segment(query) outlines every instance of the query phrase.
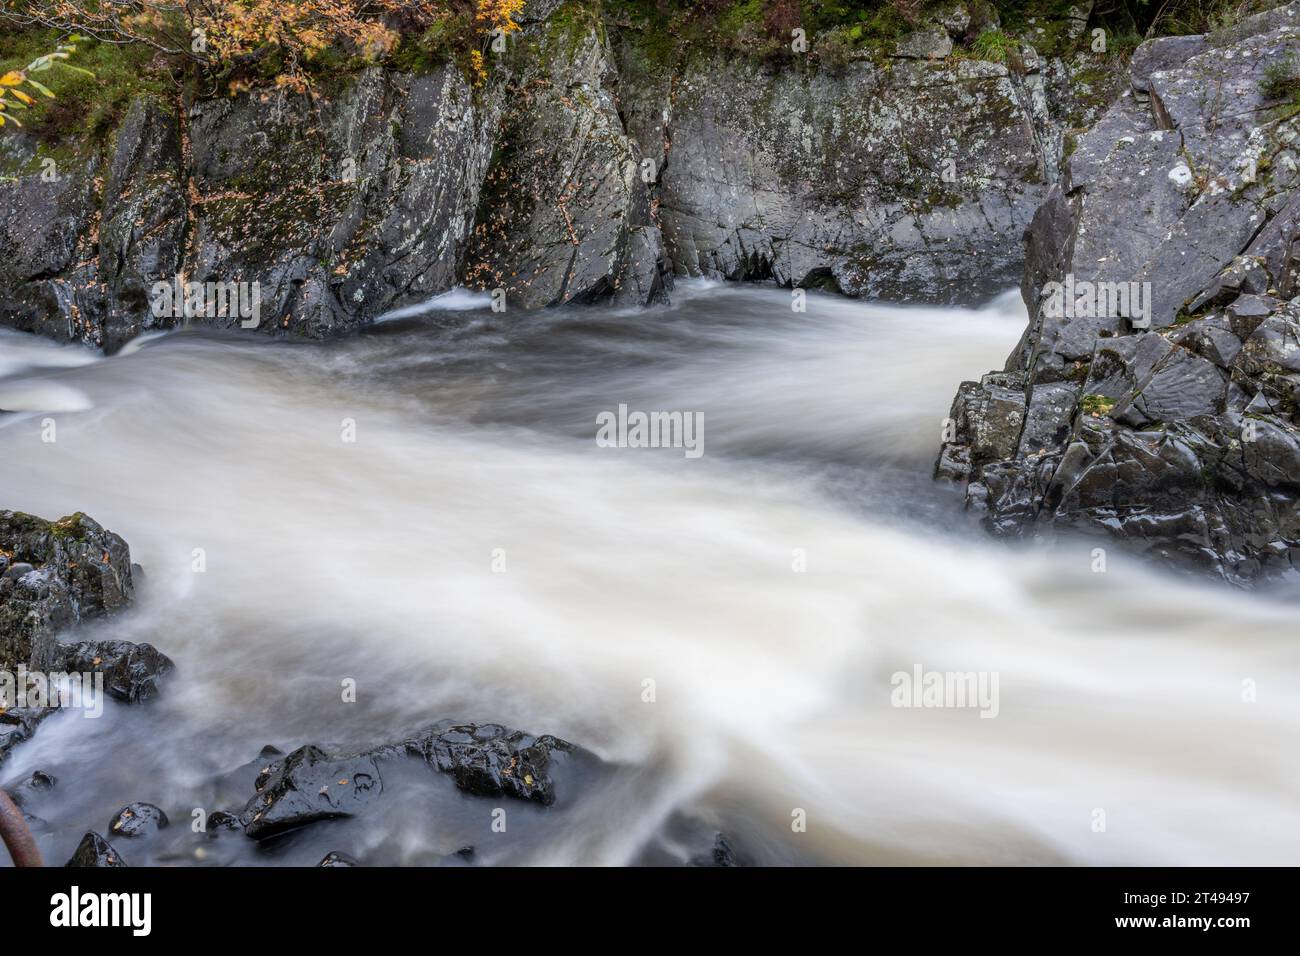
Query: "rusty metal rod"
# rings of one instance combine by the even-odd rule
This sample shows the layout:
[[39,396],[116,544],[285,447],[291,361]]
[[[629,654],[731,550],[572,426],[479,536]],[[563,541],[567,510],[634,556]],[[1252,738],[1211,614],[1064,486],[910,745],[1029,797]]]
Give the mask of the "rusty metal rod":
[[0,834],[13,862],[16,867],[42,867],[43,863],[39,850],[21,811],[5,791],[0,788]]

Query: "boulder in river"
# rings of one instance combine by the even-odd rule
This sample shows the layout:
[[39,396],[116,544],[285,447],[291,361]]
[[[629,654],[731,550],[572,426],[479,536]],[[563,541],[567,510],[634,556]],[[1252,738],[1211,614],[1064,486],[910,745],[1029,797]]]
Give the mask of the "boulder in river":
[[115,814],[109,825],[110,833],[115,836],[134,837],[154,833],[169,826],[169,819],[163,810],[152,804],[141,802],[135,802],[123,808]]
[[553,755],[576,753],[578,747],[549,735],[537,737],[495,724],[475,724],[444,720],[400,743],[353,755],[331,756],[315,745],[304,746],[266,766],[255,781],[256,793],[239,816],[248,836],[260,841],[317,821],[357,815],[384,792],[382,768],[385,761],[419,759],[428,767],[451,776],[457,788],[477,796],[506,796],[550,806],[556,801],[551,771]]
[[100,835],[92,831],[86,833],[70,860],[65,865],[66,867],[81,868],[95,868],[126,867],[127,865],[118,852]]
[[331,757],[315,745],[306,745],[267,767],[256,782],[257,793],[248,803],[241,815],[241,821],[249,838],[262,840],[319,820],[350,816],[358,812],[382,792],[383,786],[379,768],[373,756]]
[[[116,640],[63,640],[80,624],[122,611],[133,600],[135,567],[126,542],[81,512],[53,521],[20,512],[0,511],[0,671],[12,676],[24,667],[40,676],[41,683],[18,689],[16,676],[6,683],[16,691],[31,692],[40,685],[43,702],[28,698],[32,706],[0,708],[0,762],[15,745],[31,737],[38,722],[52,712],[54,677],[58,674],[102,673],[106,695],[130,704],[156,695],[160,679],[174,667],[172,661],[150,645]],[[97,705],[83,693],[91,688],[81,688],[80,700],[88,706]]]
[[733,868],[740,865],[735,852],[725,835],[721,833],[715,835],[713,846],[708,854],[695,857],[692,861],[692,865],[698,867],[712,867]]
[[137,644],[118,640],[58,644],[48,661],[46,669],[80,673],[103,673],[105,682],[104,689],[109,696],[127,703],[136,703],[150,699],[158,693],[160,680],[175,668],[172,660],[148,643]]
[[555,800],[554,788],[549,772],[552,756],[555,752],[568,753],[575,750],[574,745],[549,735],[536,737],[495,724],[472,724],[443,721],[407,741],[405,745],[408,751],[423,758],[429,765],[452,776],[459,788],[473,794],[487,796],[505,795],[550,806]]

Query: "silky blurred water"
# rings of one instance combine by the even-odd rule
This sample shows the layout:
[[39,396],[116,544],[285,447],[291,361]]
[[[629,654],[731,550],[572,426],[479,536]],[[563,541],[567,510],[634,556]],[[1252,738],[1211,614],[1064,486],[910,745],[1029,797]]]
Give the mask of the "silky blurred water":
[[[312,863],[331,848],[383,863],[433,863],[472,841],[482,862],[615,864],[691,857],[696,834],[721,830],[750,863],[1293,864],[1300,861],[1298,604],[1156,573],[1111,551],[1105,573],[1093,573],[1092,540],[1018,549],[984,538],[952,491],[929,480],[943,419],[959,382],[1001,365],[1026,321],[1014,294],[980,309],[896,308],[812,294],[806,314],[792,312],[788,290],[696,283],[680,287],[670,308],[495,314],[466,293],[394,317],[351,339],[311,344],[185,331],[137,342],[112,359],[6,332],[0,345],[0,505],[53,518],[81,509],[125,538],[145,572],[136,607],[90,633],[154,643],[179,665],[160,700],[138,709],[112,705],[99,721],[61,713],[0,767],[0,781],[49,769],[61,782],[40,804],[42,850],[55,863],[131,799],[161,804],[175,820],[167,847],[118,847],[133,862]],[[251,777],[221,781],[268,744],[347,750],[389,741],[443,716],[496,722],[581,743],[612,765],[587,779],[564,780],[554,808],[519,807],[509,836],[489,833],[491,800],[457,795],[436,775],[386,785],[385,809],[352,822],[314,825],[278,849],[190,835],[189,813],[251,796]],[[891,674],[926,670],[998,673],[999,712],[891,707]],[[705,452],[597,446],[596,416],[618,408],[703,414]],[[344,680],[356,681],[357,703],[342,702]]]

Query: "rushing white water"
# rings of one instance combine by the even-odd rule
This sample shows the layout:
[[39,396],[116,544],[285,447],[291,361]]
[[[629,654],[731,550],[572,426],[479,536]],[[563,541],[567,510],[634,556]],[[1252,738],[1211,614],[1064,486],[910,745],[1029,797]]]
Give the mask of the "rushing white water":
[[[787,291],[698,284],[678,291],[674,307],[637,312],[587,310],[525,316],[461,310],[401,319],[346,341],[308,345],[178,332],[105,360],[10,334],[1,340],[0,439],[1,505],[53,517],[82,509],[125,537],[146,574],[136,610],[98,626],[107,635],[156,643],[179,668],[154,706],[111,708],[98,722],[60,714],[10,757],[0,778],[51,768],[62,780],[43,841],[52,860],[130,799],[159,803],[176,816],[217,797],[212,778],[252,759],[263,743],[364,748],[441,717],[488,720],[580,742],[617,767],[570,791],[516,840],[477,840],[489,862],[618,864],[642,859],[651,843],[688,856],[700,848],[674,845],[673,820],[700,819],[756,862],[1236,864],[1300,863],[1300,666],[1297,604],[1161,575],[1110,553],[1107,572],[1093,573],[1092,541],[1018,550],[984,538],[928,473],[956,383],[1000,363],[1023,329],[1024,311],[1012,295],[981,310],[891,308],[813,295],[806,314],[791,313]],[[437,819],[404,804],[368,821],[276,858],[249,851],[227,862],[315,862],[324,846],[384,862],[428,863],[454,850],[487,823]],[[618,407],[704,413],[704,457],[690,461],[677,449],[597,448],[595,416]],[[891,675],[915,668],[998,674],[998,713],[891,707]],[[357,680],[358,703],[341,703],[342,679]],[[42,423],[53,418],[58,440],[42,442]],[[792,832],[794,811],[806,813],[807,832]]]

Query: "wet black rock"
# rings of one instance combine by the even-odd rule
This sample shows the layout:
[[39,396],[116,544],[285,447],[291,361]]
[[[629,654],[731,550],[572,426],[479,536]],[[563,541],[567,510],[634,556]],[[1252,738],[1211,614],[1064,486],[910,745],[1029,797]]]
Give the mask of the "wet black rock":
[[164,811],[152,804],[141,802],[135,802],[121,809],[112,819],[109,826],[110,834],[114,836],[135,837],[155,833],[169,825],[169,821]]
[[240,817],[248,836],[260,841],[319,820],[351,816],[380,794],[383,788],[379,769],[374,758],[368,755],[332,758],[315,746],[308,744],[264,769],[256,783],[257,794],[248,802]]
[[110,696],[126,703],[135,703],[147,700],[158,694],[161,679],[174,669],[174,663],[150,644],[111,640],[83,642],[74,644],[60,644],[51,655],[47,669],[81,673],[98,672],[104,674],[104,690]]
[[238,815],[224,811],[215,811],[207,816],[206,825],[206,832],[213,832],[223,830],[235,830],[242,829],[242,824]]
[[359,862],[349,855],[336,851],[331,851],[316,865],[320,867],[328,868],[333,867],[355,867],[360,866]]
[[488,796],[505,795],[550,806],[555,800],[554,787],[549,772],[552,756],[555,752],[568,753],[575,749],[572,744],[549,735],[535,737],[494,724],[469,724],[443,721],[407,741],[405,745],[408,751],[423,758],[429,765],[452,775],[459,788],[473,794]]
[[65,865],[66,867],[91,868],[126,867],[127,865],[120,855],[103,837],[93,831],[86,833],[70,860]]
[[20,663],[40,667],[57,634],[84,620],[124,609],[134,596],[129,549],[125,541],[80,512],[52,522],[20,512],[0,511],[0,550],[9,566],[0,577],[0,668],[15,670]]
[[239,815],[247,836],[262,841],[317,821],[352,816],[362,811],[385,791],[381,768],[386,762],[419,760],[420,764],[449,775],[458,789],[480,796],[506,796],[550,806],[556,801],[555,786],[550,773],[555,755],[576,754],[579,748],[550,735],[537,737],[495,724],[476,724],[444,720],[404,741],[352,755],[330,755],[315,745],[304,746],[264,766],[253,784],[257,792]]

